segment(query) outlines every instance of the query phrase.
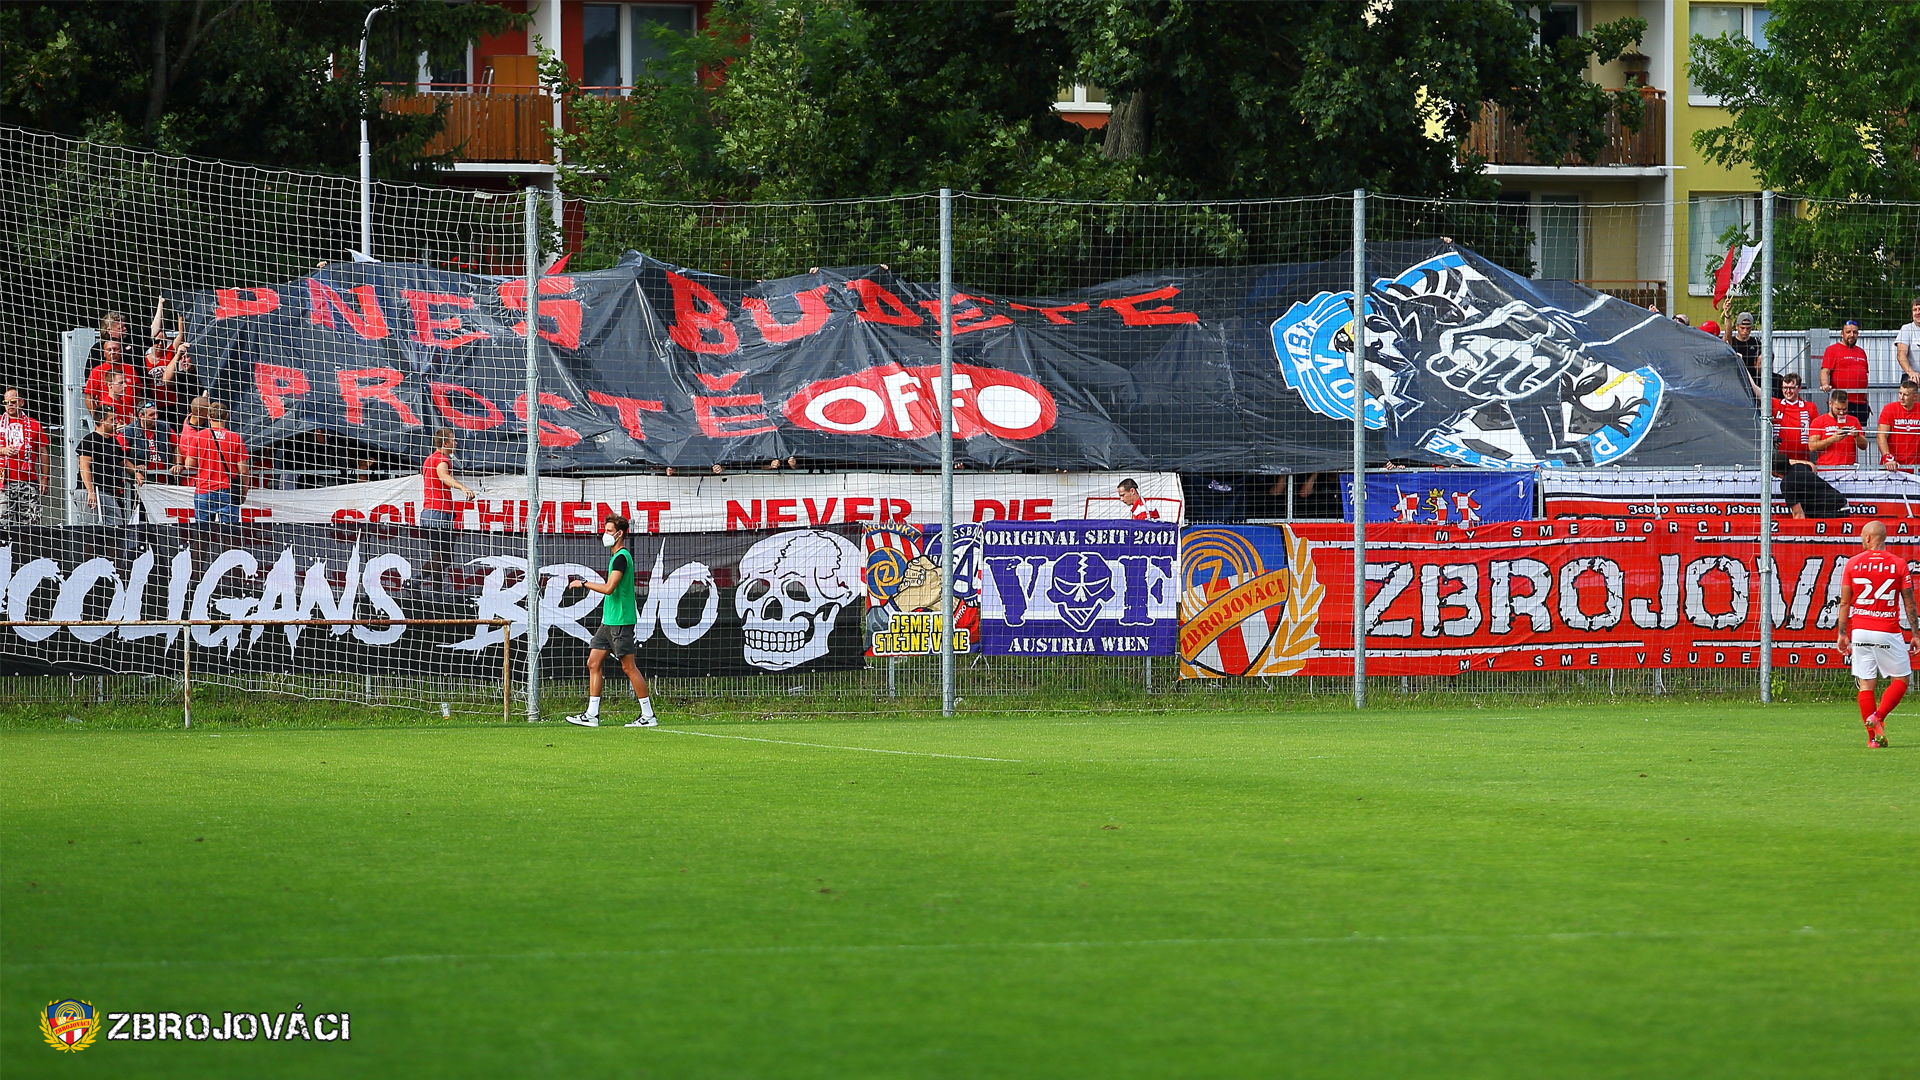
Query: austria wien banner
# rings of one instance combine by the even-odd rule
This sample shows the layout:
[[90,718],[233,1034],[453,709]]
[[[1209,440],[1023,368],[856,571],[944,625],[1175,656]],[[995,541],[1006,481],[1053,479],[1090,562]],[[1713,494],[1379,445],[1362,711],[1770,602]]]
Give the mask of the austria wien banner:
[[1010,655],[1171,655],[1177,623],[1176,583],[1179,531],[1176,525],[1150,522],[1063,522],[1050,525],[994,523],[982,529],[980,626],[984,653]]
[[[418,264],[338,263],[296,280],[176,296],[202,378],[253,447],[318,430],[421,462],[437,427],[457,429],[469,467],[490,473],[518,469],[524,460],[524,421],[535,411],[546,468],[749,465],[796,456],[810,463],[932,465],[938,462],[939,291],[876,266],[831,268],[771,281],[737,280],[631,253],[610,269],[543,277],[531,299],[524,280],[457,273]],[[951,299],[955,362],[952,396],[960,460],[972,466],[1272,474],[1339,470],[1350,458],[1350,258],[1328,262],[1154,272],[1052,296],[1008,296],[965,287]],[[1635,306],[1571,283],[1526,279],[1449,242],[1369,245],[1365,385],[1370,458],[1528,469],[1586,465],[1725,466],[1752,459],[1752,400],[1743,369],[1728,345]],[[527,401],[522,372],[530,333],[541,365],[538,400]]]
[[[542,477],[540,507],[529,510],[524,477],[509,475],[465,478],[478,498],[455,505],[459,528],[495,532],[524,531],[531,516],[541,533],[596,534],[606,514],[627,516],[638,533],[757,530],[762,528],[939,524],[942,515],[938,475],[864,473],[816,474],[767,472],[673,477],[641,475],[582,478]],[[1121,479],[1134,479],[1145,502],[1169,522],[1183,519],[1184,501],[1178,475],[1146,472],[1099,474],[962,474],[955,476],[955,515],[961,521],[1088,519],[1127,519],[1131,513],[1116,491]],[[254,489],[239,512],[244,521],[279,524],[358,522],[416,524],[423,481],[407,478],[293,491]],[[191,488],[150,484],[140,490],[145,519],[161,523],[184,523],[193,520]]]
[[[1614,520],[1513,523],[1472,529],[1390,526],[1369,527],[1366,595],[1367,671],[1387,675],[1442,675],[1478,671],[1755,666],[1758,658],[1760,603],[1756,537],[1750,532],[1730,535],[1686,521]],[[1352,674],[1352,541],[1350,528],[1337,525],[1186,529],[1183,539],[1180,657],[1184,677]],[[1848,659],[1834,644],[1844,561],[1860,550],[1857,521],[1783,522],[1773,542],[1774,663],[1779,666],[1845,668]],[[1889,520],[1889,548],[1920,565],[1920,520]]]
[[[20,528],[0,537],[0,588],[9,622],[106,621],[94,626],[15,626],[0,630],[0,673],[175,673],[189,644],[193,671],[443,675],[474,672],[497,679],[502,663],[502,627],[465,625],[411,625],[377,620],[506,619],[518,658],[526,643],[528,590],[524,538],[348,523],[336,526],[136,526],[123,529]],[[660,674],[743,675],[861,667],[863,603],[859,529],[837,528],[633,536],[641,669]],[[593,537],[559,537],[543,541],[538,589],[544,670],[582,672],[602,597],[565,586],[569,577],[602,581],[609,555]],[[280,625],[191,627],[133,624],[255,618]],[[308,620],[368,621],[366,625],[286,625]]]

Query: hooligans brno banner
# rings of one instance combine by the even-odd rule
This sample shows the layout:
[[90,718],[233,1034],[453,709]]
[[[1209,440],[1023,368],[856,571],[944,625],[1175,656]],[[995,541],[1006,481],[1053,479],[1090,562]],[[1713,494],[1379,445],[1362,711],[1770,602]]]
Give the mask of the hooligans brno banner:
[[[1366,578],[1367,671],[1379,675],[1449,675],[1478,671],[1749,667],[1758,663],[1761,580],[1754,570],[1758,540],[1695,520],[1588,520],[1496,524],[1475,530],[1389,525],[1368,528]],[[1188,677],[1297,674],[1345,676],[1352,674],[1352,534],[1348,525],[1190,527],[1183,539],[1181,670]],[[1778,666],[1844,669],[1848,656],[1834,642],[1846,560],[1860,550],[1859,521],[1782,521],[1772,544],[1773,663]],[[1920,561],[1920,519],[1888,521],[1890,551]]]
[[[0,672],[173,673],[179,670],[182,635],[193,646],[193,671],[418,674],[500,671],[503,629],[493,626],[406,625],[379,620],[501,619],[514,638],[516,663],[526,640],[528,591],[524,537],[347,524],[334,526],[214,527],[141,526],[124,529],[21,529],[0,538],[0,587],[10,622],[106,620],[121,625],[11,627],[0,631]],[[861,667],[864,602],[859,531],[841,528],[632,536],[641,666],[649,672],[689,675],[743,675]],[[608,554],[593,537],[554,537],[543,541],[538,589],[544,671],[579,672],[599,620],[600,594],[565,587],[569,577],[603,581]],[[133,623],[262,619],[253,625],[179,627]],[[307,620],[363,620],[364,625],[289,625]]]

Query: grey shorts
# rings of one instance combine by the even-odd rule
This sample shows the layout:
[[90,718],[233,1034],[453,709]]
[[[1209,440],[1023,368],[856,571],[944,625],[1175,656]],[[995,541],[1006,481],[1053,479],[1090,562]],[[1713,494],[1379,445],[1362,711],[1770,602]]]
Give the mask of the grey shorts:
[[595,632],[590,645],[590,649],[608,652],[617,660],[636,653],[635,630],[633,625],[609,626],[604,624]]

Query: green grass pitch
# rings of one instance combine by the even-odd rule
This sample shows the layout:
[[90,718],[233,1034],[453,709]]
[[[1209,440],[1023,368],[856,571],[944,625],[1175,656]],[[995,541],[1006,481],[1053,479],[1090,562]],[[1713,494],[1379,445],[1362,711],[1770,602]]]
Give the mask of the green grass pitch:
[[[8,1078],[45,1077],[1823,1077],[1915,1077],[1920,1063],[1920,721],[1890,724],[1893,750],[1869,751],[1850,703],[1761,707],[1740,703],[1472,706],[1439,711],[1143,715],[682,724],[655,731],[520,725],[162,731],[20,728],[0,732],[0,1069]],[[351,1042],[107,1042],[67,1055],[43,1045],[34,1014],[51,998],[82,997],[104,1011],[351,1013]]]

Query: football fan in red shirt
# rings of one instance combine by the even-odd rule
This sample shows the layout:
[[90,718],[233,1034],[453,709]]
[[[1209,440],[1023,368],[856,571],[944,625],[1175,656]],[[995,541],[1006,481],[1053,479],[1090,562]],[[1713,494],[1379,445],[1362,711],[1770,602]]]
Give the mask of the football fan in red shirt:
[[11,526],[30,526],[40,524],[41,504],[51,482],[46,460],[47,439],[40,424],[24,413],[24,395],[16,387],[7,387],[4,392],[4,414],[0,416],[0,474],[4,475],[4,511],[0,513],[0,524]]
[[[1844,583],[1838,623],[1837,645],[1851,651],[1852,672],[1858,683],[1858,707],[1868,732],[1870,748],[1886,748],[1885,720],[1902,699],[1911,671],[1910,646],[1901,629],[1902,609],[1911,624],[1917,611],[1913,582],[1905,556],[1886,551],[1886,527],[1876,520],[1868,522],[1862,532],[1862,551],[1848,560],[1842,572]],[[1876,682],[1883,676],[1891,680],[1884,695],[1875,701]]]
[[1133,520],[1160,520],[1160,513],[1155,509],[1149,507],[1138,491],[1137,482],[1132,478],[1121,480],[1117,488],[1118,495],[1127,507]]
[[456,452],[457,436],[453,430],[441,427],[434,435],[434,452],[422,463],[423,503],[420,519],[421,526],[432,528],[454,528],[458,526],[457,507],[452,495],[454,489],[458,489],[469,503],[476,498],[473,491],[453,476],[450,463]]
[[1859,327],[1857,321],[1849,320],[1842,326],[1841,341],[1828,346],[1822,357],[1820,377],[1823,390],[1841,389],[1851,391],[1851,413],[1864,423],[1869,417],[1867,400],[1868,376],[1868,360],[1865,351],[1858,344]]
[[1810,448],[1815,455],[1814,466],[1823,469],[1855,468],[1857,450],[1867,446],[1867,440],[1859,420],[1849,412],[1849,396],[1847,391],[1836,389],[1829,392],[1829,412],[1814,418],[1810,427]]
[[1889,403],[1882,409],[1878,424],[1878,441],[1882,456],[1882,465],[1888,468],[1910,470],[1920,465],[1920,385],[1910,376],[1902,378],[1897,401]]
[[1773,420],[1777,436],[1777,450],[1793,460],[1809,461],[1809,441],[1812,422],[1815,416],[1815,407],[1812,402],[1801,397],[1802,381],[1800,375],[1790,373],[1782,377],[1782,397],[1772,400]]

